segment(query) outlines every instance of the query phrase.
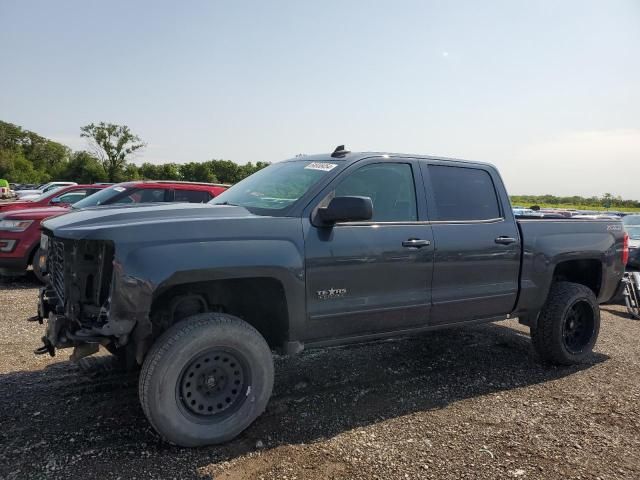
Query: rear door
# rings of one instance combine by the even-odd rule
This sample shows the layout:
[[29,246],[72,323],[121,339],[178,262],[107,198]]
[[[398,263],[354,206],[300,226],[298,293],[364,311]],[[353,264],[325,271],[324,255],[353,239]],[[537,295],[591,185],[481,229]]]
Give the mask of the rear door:
[[503,185],[497,172],[490,166],[441,161],[428,161],[421,164],[432,225],[435,245],[432,293],[432,324],[443,324],[504,315],[512,311],[517,298],[521,247],[519,232]]

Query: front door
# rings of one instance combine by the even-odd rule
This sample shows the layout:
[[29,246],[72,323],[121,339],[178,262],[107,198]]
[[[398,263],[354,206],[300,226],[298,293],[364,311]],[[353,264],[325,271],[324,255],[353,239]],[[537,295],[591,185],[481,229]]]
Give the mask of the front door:
[[431,227],[427,221],[423,186],[418,164],[411,160],[383,161],[371,159],[357,163],[337,178],[318,198],[325,199],[329,196],[367,196],[373,200],[373,217],[370,221],[337,223],[332,227],[317,227],[305,219],[306,280],[308,321],[307,340],[317,340],[387,331],[426,325],[430,308],[430,290],[433,255],[433,241]]

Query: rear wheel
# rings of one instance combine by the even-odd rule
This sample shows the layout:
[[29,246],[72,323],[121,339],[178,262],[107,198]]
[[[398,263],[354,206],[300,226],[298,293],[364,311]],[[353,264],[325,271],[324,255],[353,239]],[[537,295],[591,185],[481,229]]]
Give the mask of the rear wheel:
[[145,359],[139,381],[139,393],[142,406],[146,416],[158,433],[169,442],[187,447],[221,443],[232,439],[244,430],[264,411],[272,391],[274,372],[271,352],[264,338],[250,325],[238,318],[222,313],[205,313],[192,316],[174,325],[157,340]]
[[532,340],[535,348],[544,361],[556,364],[567,365],[578,363],[590,355],[598,337],[600,325],[600,310],[593,292],[583,285],[569,282],[559,282],[552,285],[547,302],[543,308],[535,328],[531,329]]

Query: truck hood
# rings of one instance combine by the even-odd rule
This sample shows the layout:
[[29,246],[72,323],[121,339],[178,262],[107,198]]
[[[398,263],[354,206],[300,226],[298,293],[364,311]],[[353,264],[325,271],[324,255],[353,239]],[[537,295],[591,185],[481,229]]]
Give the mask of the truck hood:
[[[107,239],[127,242],[152,241],[174,241],[183,238],[197,238],[203,235],[211,239],[212,232],[221,230],[219,221],[241,221],[260,218],[270,218],[254,215],[241,206],[177,203],[173,204],[159,203],[159,204],[104,206],[71,211],[66,215],[45,221],[42,226],[58,237],[78,239]],[[214,220],[216,227],[210,227]]]

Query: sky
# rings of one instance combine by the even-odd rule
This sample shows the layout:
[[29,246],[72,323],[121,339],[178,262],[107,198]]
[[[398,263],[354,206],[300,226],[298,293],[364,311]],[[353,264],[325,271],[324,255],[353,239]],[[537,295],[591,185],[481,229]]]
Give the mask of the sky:
[[510,194],[600,195],[607,193],[640,200],[640,0],[373,1],[177,1],[0,0],[0,118],[78,149],[89,148],[80,135],[80,126],[101,121],[126,124],[148,144],[133,162],[182,162],[224,158],[238,162],[277,161],[299,154],[329,152],[342,143],[353,151],[385,151],[445,156],[492,162],[500,169]]

